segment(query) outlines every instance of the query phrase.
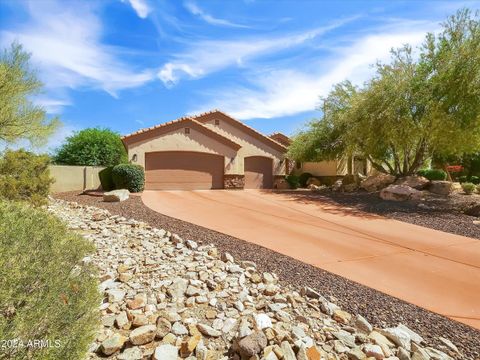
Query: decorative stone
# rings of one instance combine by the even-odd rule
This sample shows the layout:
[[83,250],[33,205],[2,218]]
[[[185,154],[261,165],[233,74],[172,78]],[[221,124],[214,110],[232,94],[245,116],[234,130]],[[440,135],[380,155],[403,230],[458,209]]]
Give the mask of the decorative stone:
[[386,187],[391,184],[396,180],[395,176],[388,174],[376,174],[378,175],[373,175],[368,177],[361,183],[360,187],[364,189],[369,192],[373,192],[378,191]]
[[204,324],[198,324],[197,327],[200,332],[204,335],[212,337],[218,337],[222,335],[222,334],[220,331],[216,330],[209,326]]
[[150,342],[154,340],[156,333],[156,326],[154,325],[147,325],[134,329],[130,334],[130,342],[135,345],[142,345]]
[[129,197],[130,192],[126,189],[117,189],[119,190],[114,190],[109,192],[105,192],[103,195],[103,201],[106,202],[119,202],[127,200]]
[[178,354],[178,349],[174,346],[168,344],[164,344],[157,347],[153,355],[153,360],[177,360]]
[[239,351],[240,355],[249,358],[255,355],[260,353],[267,345],[267,339],[264,333],[260,331],[258,331],[249,335],[242,339],[238,343]]
[[446,181],[431,181],[430,186],[429,184],[428,190],[433,193],[441,195],[449,195],[452,191],[452,182]]
[[108,356],[113,354],[122,348],[127,339],[126,337],[120,334],[116,333],[115,334],[104,341],[101,344],[100,348],[103,354]]
[[396,201],[416,200],[420,200],[423,196],[422,192],[410,187],[406,185],[390,185],[380,191],[380,196],[383,200]]
[[430,182],[427,178],[420,176],[408,176],[397,179],[394,184],[397,185],[404,185],[412,188],[418,190],[422,190],[426,188],[430,183]]

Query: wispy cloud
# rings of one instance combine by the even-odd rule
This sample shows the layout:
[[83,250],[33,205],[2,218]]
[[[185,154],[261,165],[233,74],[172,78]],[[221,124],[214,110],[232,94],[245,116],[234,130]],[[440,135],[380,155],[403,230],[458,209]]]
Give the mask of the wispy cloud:
[[213,108],[219,108],[243,120],[258,118],[271,118],[291,115],[314,110],[318,104],[319,96],[325,96],[334,84],[348,78],[356,84],[362,84],[372,73],[373,69],[369,66],[377,61],[385,61],[389,58],[391,48],[399,47],[406,43],[416,46],[422,42],[426,32],[434,29],[437,24],[429,23],[402,23],[395,26],[383,27],[382,31],[378,31],[365,35],[345,46],[331,48],[331,54],[328,60],[323,61],[313,60],[304,63],[302,69],[297,68],[286,68],[259,70],[249,74],[249,78],[254,80],[250,82],[250,86],[222,88],[205,93],[206,98],[214,100],[207,101],[200,107],[192,109],[191,113],[198,113]]
[[146,0],[120,0],[123,2],[128,2],[133,9],[137,14],[139,17],[144,19],[148,17],[148,15],[152,12],[152,8],[151,8]]
[[23,44],[27,51],[32,53],[32,60],[41,71],[42,77],[48,88],[63,88],[96,87],[100,88],[115,96],[119,90],[140,86],[153,79],[156,75],[150,70],[144,70],[136,71],[118,59],[115,48],[101,44],[102,26],[91,3],[73,2],[64,3],[56,1],[43,2],[31,1],[26,3],[26,8],[30,17],[28,21],[18,27],[1,32],[1,40],[3,47],[16,40]]
[[235,23],[227,20],[215,17],[201,9],[197,4],[191,1],[189,1],[184,3],[185,8],[192,14],[200,18],[206,22],[212,25],[224,26],[228,27],[247,28],[248,26],[240,24]]
[[239,40],[210,40],[198,41],[190,45],[186,51],[175,55],[173,60],[164,64],[158,73],[158,77],[167,85],[172,85],[178,82],[182,77],[199,78],[213,72],[221,70],[233,65],[238,66],[243,66],[244,62],[264,55],[269,55],[276,52],[306,43],[307,41],[312,40],[352,20],[353,18],[338,21],[330,25],[309,30],[304,32],[275,37],[251,38],[246,38]]
[[72,105],[71,101],[67,99],[56,98],[47,96],[38,96],[40,97],[36,97],[33,101],[35,104],[40,106],[44,108],[48,115],[49,114],[57,114],[61,113],[64,107]]

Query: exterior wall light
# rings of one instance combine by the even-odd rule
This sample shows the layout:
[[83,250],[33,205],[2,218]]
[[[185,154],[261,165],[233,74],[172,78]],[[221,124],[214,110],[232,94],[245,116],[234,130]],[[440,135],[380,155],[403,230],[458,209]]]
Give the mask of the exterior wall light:
[[137,162],[137,154],[133,154],[132,159],[130,159],[134,162]]

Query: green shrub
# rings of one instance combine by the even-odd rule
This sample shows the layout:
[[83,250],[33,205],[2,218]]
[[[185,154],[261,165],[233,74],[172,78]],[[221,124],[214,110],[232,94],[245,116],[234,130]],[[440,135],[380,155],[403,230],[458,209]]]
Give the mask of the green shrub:
[[305,187],[307,186],[307,182],[309,178],[313,177],[314,176],[310,173],[307,172],[303,173],[298,177],[300,187]]
[[417,172],[418,175],[426,178],[429,180],[445,180],[447,179],[447,175],[445,171],[441,169],[422,169]]
[[101,185],[103,190],[108,191],[115,189],[115,183],[114,185],[112,174],[113,166],[110,166],[105,168],[99,172],[99,177]]
[[467,194],[471,194],[475,191],[476,187],[476,185],[472,183],[466,182],[468,183],[463,183],[462,186],[463,191]]
[[470,182],[476,185],[480,184],[480,177],[476,176],[471,176],[470,178]]
[[145,176],[143,167],[139,165],[129,164],[119,164],[112,169],[112,176],[114,184],[116,189],[127,189],[131,192],[141,192],[144,188]]
[[287,175],[285,178],[287,182],[292,189],[297,189],[300,185],[299,176],[295,175]]
[[8,150],[0,160],[0,198],[17,201],[27,201],[36,206],[45,205],[50,190],[50,186],[54,181],[50,176],[48,167],[50,160],[48,156],[44,155],[36,155],[22,149],[14,151]]
[[458,179],[458,180],[460,183],[464,183],[468,181],[468,180],[467,176],[463,175],[464,176],[460,176]]
[[109,129],[93,128],[88,128],[75,133],[73,136],[68,137],[66,141],[56,152],[54,159],[55,163],[70,165],[97,166],[114,166],[128,160],[126,151],[119,134]]
[[97,310],[101,299],[94,271],[92,266],[81,263],[82,258],[94,251],[93,245],[85,239],[70,232],[62,222],[42,209],[34,208],[22,203],[0,201],[0,340],[21,339],[25,344],[29,339],[49,340],[53,347],[39,348],[16,348],[2,349],[1,353],[9,359],[83,359],[89,345],[94,339],[99,315]]

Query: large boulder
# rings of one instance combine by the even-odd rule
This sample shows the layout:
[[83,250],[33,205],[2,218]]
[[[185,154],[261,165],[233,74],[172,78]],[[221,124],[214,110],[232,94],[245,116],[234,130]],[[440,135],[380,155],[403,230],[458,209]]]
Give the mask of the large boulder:
[[441,195],[448,195],[451,193],[453,189],[452,182],[446,181],[431,181],[430,186],[429,184],[428,190],[433,193]]
[[310,185],[320,186],[321,185],[321,181],[317,178],[313,177],[310,177],[307,181],[306,183],[307,187]]
[[380,191],[380,197],[384,200],[396,201],[417,200],[421,199],[422,195],[422,192],[406,185],[390,185]]
[[369,192],[373,192],[378,191],[382,189],[395,182],[396,178],[395,176],[388,174],[376,174],[378,175],[374,175],[370,176],[361,183],[360,187],[364,189]]
[[106,202],[118,202],[123,201],[128,199],[129,197],[130,192],[126,189],[120,189],[118,190],[114,190],[103,194],[103,201]]
[[467,215],[478,217],[480,217],[480,204],[474,204],[467,208],[464,213]]
[[408,176],[397,179],[394,184],[397,185],[405,185],[418,190],[422,190],[426,188],[429,185],[430,181],[426,178],[422,176]]

